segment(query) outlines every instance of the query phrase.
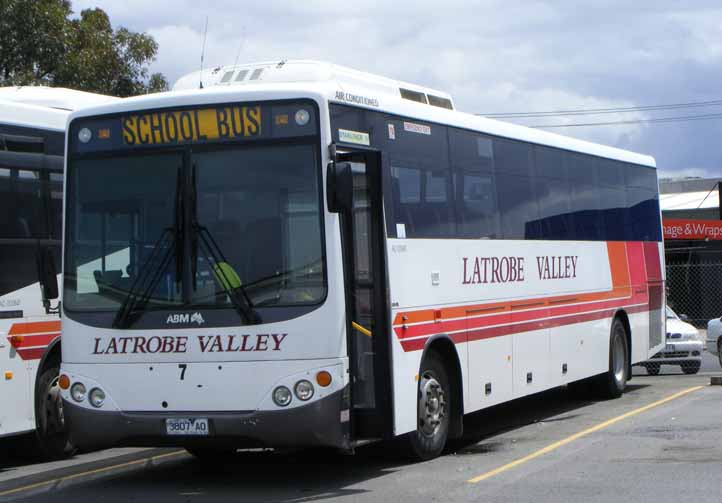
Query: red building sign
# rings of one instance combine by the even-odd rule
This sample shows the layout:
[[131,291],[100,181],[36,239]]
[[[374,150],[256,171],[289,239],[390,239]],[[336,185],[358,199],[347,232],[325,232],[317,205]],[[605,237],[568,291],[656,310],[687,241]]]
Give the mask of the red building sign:
[[664,240],[722,240],[722,220],[702,220],[680,219],[663,219]]

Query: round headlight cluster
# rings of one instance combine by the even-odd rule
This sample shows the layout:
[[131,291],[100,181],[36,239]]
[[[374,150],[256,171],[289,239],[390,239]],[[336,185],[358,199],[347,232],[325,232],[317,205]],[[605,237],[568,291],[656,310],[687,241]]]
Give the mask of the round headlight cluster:
[[291,402],[294,394],[300,401],[308,401],[313,397],[315,389],[312,383],[305,379],[297,381],[294,386],[292,395],[290,388],[283,386],[279,386],[274,389],[272,396],[274,403],[281,407],[287,407]]
[[311,382],[307,380],[299,380],[294,387],[294,392],[296,396],[299,400],[306,401],[313,397],[314,392],[314,388]]
[[97,408],[102,407],[106,397],[104,391],[99,388],[93,388],[89,394],[89,401],[91,405]]
[[281,407],[284,407],[290,404],[292,397],[291,391],[287,387],[283,386],[279,386],[274,389],[272,398],[275,404]]
[[83,384],[78,382],[78,383],[73,384],[70,390],[71,397],[77,402],[81,402],[85,399],[86,395],[86,388]]

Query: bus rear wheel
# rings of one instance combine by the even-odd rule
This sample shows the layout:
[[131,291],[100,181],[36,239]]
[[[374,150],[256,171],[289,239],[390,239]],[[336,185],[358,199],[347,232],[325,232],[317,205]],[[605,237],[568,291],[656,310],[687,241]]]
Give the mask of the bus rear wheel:
[[419,460],[427,460],[437,457],[443,451],[448,437],[451,411],[450,404],[450,382],[448,373],[441,357],[435,352],[431,351],[424,357],[419,374],[417,417],[417,430],[407,435],[411,454]]
[[62,401],[58,384],[59,372],[60,368],[54,364],[44,369],[37,380],[36,395],[36,421],[37,425],[36,436],[37,449],[43,457],[54,459],[60,459],[67,458],[75,454],[76,449],[70,442],[64,418]]
[[609,371],[597,377],[597,389],[602,398],[610,399],[620,397],[624,391],[628,380],[629,356],[629,350],[627,342],[627,334],[624,325],[618,317],[612,322],[609,347]]

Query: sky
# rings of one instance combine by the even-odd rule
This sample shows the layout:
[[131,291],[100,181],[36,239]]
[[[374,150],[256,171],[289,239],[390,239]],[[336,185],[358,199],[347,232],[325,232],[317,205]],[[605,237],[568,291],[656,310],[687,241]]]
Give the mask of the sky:
[[[205,66],[287,59],[319,59],[449,92],[453,96],[457,110],[482,114],[637,107],[722,100],[722,2],[706,0],[415,0],[338,2],[315,0],[204,0],[73,0],[74,11],[97,6],[108,13],[114,26],[152,34],[160,48],[150,70],[162,72],[172,83],[182,75],[199,69],[204,27],[208,18]],[[657,124],[642,123],[605,126],[557,128],[554,132],[655,156],[663,177],[693,176],[722,177],[722,104],[714,106],[568,117],[530,118],[514,121],[526,125],[539,125],[640,120],[673,117],[720,114],[721,118]]]

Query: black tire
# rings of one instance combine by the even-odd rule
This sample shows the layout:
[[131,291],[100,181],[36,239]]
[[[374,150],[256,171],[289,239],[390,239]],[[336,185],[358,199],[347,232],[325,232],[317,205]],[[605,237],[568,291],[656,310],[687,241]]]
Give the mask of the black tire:
[[59,366],[55,364],[48,367],[41,371],[36,383],[35,407],[36,415],[36,439],[37,449],[41,456],[50,459],[63,459],[73,456],[77,451],[70,441],[63,414],[62,403],[57,383],[59,375]]
[[684,374],[690,375],[697,374],[701,367],[701,362],[697,361],[692,361],[681,364],[681,369]]
[[611,328],[609,348],[609,371],[597,377],[595,388],[601,398],[607,399],[611,399],[620,397],[625,389],[629,374],[629,350],[627,342],[627,336],[625,327],[619,318],[615,318],[612,324]]
[[[419,374],[419,379],[417,409],[417,430],[406,435],[410,453],[414,459],[427,460],[432,459],[440,455],[444,448],[449,434],[450,414],[454,409],[451,400],[452,396],[448,372],[441,357],[438,353],[431,351],[424,357]],[[422,396],[426,388],[426,397]]]
[[662,366],[658,363],[649,363],[645,365],[648,375],[650,375],[654,376],[659,375],[661,367]]

